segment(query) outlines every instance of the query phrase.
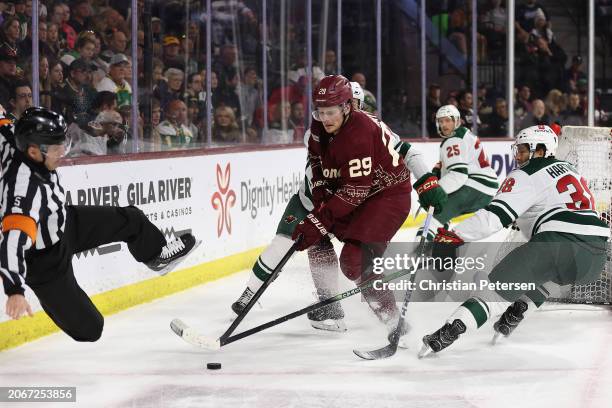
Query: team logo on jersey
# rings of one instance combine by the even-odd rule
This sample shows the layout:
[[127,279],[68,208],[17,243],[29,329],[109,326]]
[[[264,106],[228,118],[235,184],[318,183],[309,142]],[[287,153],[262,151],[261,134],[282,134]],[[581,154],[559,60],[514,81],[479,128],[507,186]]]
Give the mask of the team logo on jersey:
[[234,206],[236,201],[236,195],[233,189],[230,189],[231,166],[229,162],[226,166],[224,171],[222,171],[221,166],[217,163],[216,170],[216,178],[218,191],[213,194],[211,198],[211,203],[213,208],[218,211],[217,228],[218,237],[220,237],[225,228],[231,236],[232,228],[232,221],[229,209]]
[[293,215],[287,215],[289,216],[285,217],[284,222],[288,224],[291,224],[297,220],[297,218]]

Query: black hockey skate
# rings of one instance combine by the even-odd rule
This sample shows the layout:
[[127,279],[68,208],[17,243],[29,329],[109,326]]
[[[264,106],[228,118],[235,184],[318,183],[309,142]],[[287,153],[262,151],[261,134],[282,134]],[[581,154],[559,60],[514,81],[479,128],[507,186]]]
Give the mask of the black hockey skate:
[[248,286],[241,295],[238,300],[231,305],[232,310],[236,315],[240,315],[245,308],[253,297],[254,293]]
[[340,304],[338,302],[332,303],[326,306],[312,311],[307,314],[309,320],[312,327],[316,329],[337,332],[343,332],[347,330],[347,328],[343,320],[344,316],[343,310]]
[[508,307],[504,313],[501,316],[498,321],[494,323],[493,327],[496,333],[493,339],[494,344],[501,334],[506,337],[510,335],[524,318],[524,313],[527,311],[528,307],[527,303],[521,300],[518,300]]
[[424,345],[419,353],[418,357],[421,358],[432,352],[436,353],[446,348],[452,344],[458,339],[460,334],[463,334],[466,330],[465,324],[460,319],[456,319],[451,323],[446,323],[437,331],[429,335],[425,335],[423,338]]
[[188,254],[196,248],[198,247],[201,242],[197,240],[191,233],[185,233],[172,241],[168,242],[162,249],[159,255],[158,255],[145,264],[152,270],[163,276],[175,268],[179,262],[183,261]]

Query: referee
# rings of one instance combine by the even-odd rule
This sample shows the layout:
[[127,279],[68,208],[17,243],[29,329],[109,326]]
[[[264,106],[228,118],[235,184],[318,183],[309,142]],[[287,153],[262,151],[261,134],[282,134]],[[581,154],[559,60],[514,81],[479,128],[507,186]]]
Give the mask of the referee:
[[21,278],[33,290],[45,311],[58,327],[77,341],[96,341],[102,334],[104,318],[75,280],[71,261],[73,254],[116,241],[125,241],[132,256],[161,275],[165,274],[198,245],[194,236],[186,233],[168,244],[161,232],[149,221],[142,211],[135,207],[65,206],[65,193],[56,170],[60,159],[69,151],[70,143],[66,136],[66,125],[62,116],[44,108],[33,107],[26,110],[16,124],[0,115],[0,150],[1,168],[0,189],[2,232],[0,239],[0,272],[7,297],[6,312],[11,318],[18,319],[25,314],[33,315],[25,296]]

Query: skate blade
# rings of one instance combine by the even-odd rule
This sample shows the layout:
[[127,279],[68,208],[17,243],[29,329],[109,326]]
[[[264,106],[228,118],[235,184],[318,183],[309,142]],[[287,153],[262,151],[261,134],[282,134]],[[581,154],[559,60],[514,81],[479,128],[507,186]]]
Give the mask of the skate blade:
[[424,344],[421,349],[418,353],[418,359],[421,359],[427,356],[432,353],[432,350],[428,345]]
[[309,320],[312,327],[319,330],[337,332],[346,332],[347,328],[343,320],[338,320],[329,319],[322,321],[315,321]]

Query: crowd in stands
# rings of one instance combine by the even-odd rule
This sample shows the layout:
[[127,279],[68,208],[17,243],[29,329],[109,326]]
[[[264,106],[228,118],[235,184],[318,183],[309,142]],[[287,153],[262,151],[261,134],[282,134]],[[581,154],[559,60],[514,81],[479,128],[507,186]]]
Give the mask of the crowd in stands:
[[[206,13],[195,5],[186,19],[184,0],[154,1],[150,23],[152,46],[145,50],[144,0],[138,0],[137,75],[139,102],[139,129],[131,129],[132,115],[131,0],[42,0],[39,4],[40,17],[38,27],[40,104],[61,113],[66,117],[75,146],[73,155],[98,155],[129,152],[134,137],[140,150],[178,149],[200,145],[208,141],[207,110],[211,112],[211,141],[216,144],[243,143],[289,143],[301,141],[309,121],[307,114],[309,95],[305,53],[302,47],[293,47],[284,74],[274,52],[279,45],[272,40],[268,73],[268,95],[264,95],[261,65],[262,37],[259,2],[246,0],[212,0],[212,71],[206,71]],[[510,108],[517,128],[539,123],[584,124],[586,120],[586,79],[582,57],[574,56],[566,68],[567,56],[556,40],[547,10],[535,0],[518,0],[516,19],[517,69],[515,106]],[[0,103],[16,120],[32,102],[32,0],[0,1]],[[478,115],[472,112],[472,93],[465,90],[444,90],[434,83],[428,89],[427,108],[429,137],[436,136],[433,116],[437,107],[449,102],[458,106],[467,126],[478,120],[480,136],[502,136],[506,134],[509,108],[501,92],[483,85],[478,90]],[[506,39],[506,13],[503,0],[481,0],[479,6],[478,61],[503,59]],[[445,1],[448,20],[446,36],[467,57],[469,46],[469,1]],[[337,72],[337,58],[334,50],[327,49],[322,62],[312,67],[312,86],[325,75]],[[356,70],[346,74],[364,88],[366,110],[376,114],[377,103],[362,71]],[[294,39],[303,37],[296,25],[290,25],[287,36]],[[145,57],[152,57],[152,71],[145,73]],[[145,87],[147,77],[152,76],[153,90]],[[207,95],[206,83],[210,74],[211,95]]]

